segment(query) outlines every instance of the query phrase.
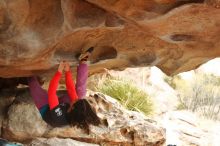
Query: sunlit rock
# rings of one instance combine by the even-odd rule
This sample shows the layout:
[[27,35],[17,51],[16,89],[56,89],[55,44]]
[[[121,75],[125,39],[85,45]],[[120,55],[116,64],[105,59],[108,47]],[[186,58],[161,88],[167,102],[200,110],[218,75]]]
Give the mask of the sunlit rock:
[[106,145],[118,144],[125,145],[145,145],[160,146],[164,144],[165,140],[165,130],[159,125],[154,121],[140,113],[136,112],[128,111],[123,107],[114,99],[110,97],[103,95],[99,93],[96,94],[92,93],[87,98],[94,109],[97,115],[101,119],[101,124],[98,126],[89,125],[89,132],[85,129],[74,126],[74,127],[67,126],[60,128],[53,128],[46,124],[41,118],[39,113],[36,108],[31,101],[30,98],[26,92],[23,93],[19,94],[19,96],[15,101],[10,107],[7,116],[8,118],[4,120],[3,131],[3,137],[9,140],[14,141],[20,141],[22,142],[39,137],[46,138],[56,137],[63,138],[69,138],[74,139],[78,141],[84,142],[101,144]]
[[1,0],[0,6],[0,77],[16,77],[36,75],[48,75],[53,72],[60,60],[69,60],[74,67],[78,62],[77,57],[79,53],[94,45],[95,49],[91,57],[90,74],[101,72],[103,68],[114,69],[123,69],[127,67],[150,66],[156,66],[169,75],[197,68],[200,65],[220,55],[220,38],[219,34],[220,30],[220,17],[219,0],[151,0],[147,2],[144,0],[133,1],[117,0],[112,1],[104,0],[61,0],[46,0],[29,1],[27,0]]
[[25,146],[34,146],[32,145],[37,146],[100,146],[96,144],[91,144],[77,141],[70,139],[53,138],[51,138],[47,139],[43,138],[38,138],[33,140],[28,144]]

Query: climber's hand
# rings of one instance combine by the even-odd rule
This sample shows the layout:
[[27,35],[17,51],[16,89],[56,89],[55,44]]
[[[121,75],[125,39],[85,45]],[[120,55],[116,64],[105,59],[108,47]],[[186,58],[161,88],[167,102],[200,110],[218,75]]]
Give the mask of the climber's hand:
[[58,70],[61,74],[63,72],[65,65],[65,61],[61,61],[59,64]]
[[65,66],[64,70],[65,72],[70,71],[70,66],[69,62],[65,62]]

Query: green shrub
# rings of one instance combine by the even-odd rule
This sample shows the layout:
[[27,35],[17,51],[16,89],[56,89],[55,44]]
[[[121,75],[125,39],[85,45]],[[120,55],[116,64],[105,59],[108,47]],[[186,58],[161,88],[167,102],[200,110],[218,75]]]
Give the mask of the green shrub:
[[146,92],[143,91],[129,81],[125,81],[127,80],[117,78],[109,77],[110,78],[106,78],[102,83],[98,85],[97,90],[116,99],[125,107],[130,110],[141,112],[142,112],[146,115],[148,115],[152,113],[153,109],[153,105],[149,97]]

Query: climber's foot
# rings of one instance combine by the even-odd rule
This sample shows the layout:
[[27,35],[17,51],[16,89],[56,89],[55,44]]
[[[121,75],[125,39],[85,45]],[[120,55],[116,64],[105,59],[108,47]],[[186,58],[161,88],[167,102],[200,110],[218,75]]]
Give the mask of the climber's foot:
[[94,47],[90,47],[90,48],[85,51],[87,52],[82,53],[79,57],[80,62],[86,61],[85,62],[89,59],[89,58],[94,49]]

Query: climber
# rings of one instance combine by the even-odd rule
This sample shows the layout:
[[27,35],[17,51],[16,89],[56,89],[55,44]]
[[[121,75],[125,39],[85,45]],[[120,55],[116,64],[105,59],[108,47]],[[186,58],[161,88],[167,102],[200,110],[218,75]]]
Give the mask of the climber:
[[[48,93],[43,89],[41,87],[36,77],[32,77],[28,79],[30,92],[37,107],[43,119],[49,124],[54,127],[59,127],[64,126],[69,124],[73,126],[76,125],[82,128],[88,128],[89,124],[97,125],[100,124],[100,120],[90,106],[90,105],[85,97],[86,93],[86,82],[88,74],[88,70],[87,61],[93,50],[93,46],[86,51],[86,52],[81,54],[79,58],[80,63],[77,68],[76,88],[73,82],[69,63],[64,61],[60,62],[58,69],[54,76],[50,82],[49,86]],[[63,69],[65,72],[65,81],[67,90],[67,94],[58,98],[56,91],[58,87],[59,81],[62,75]]]

